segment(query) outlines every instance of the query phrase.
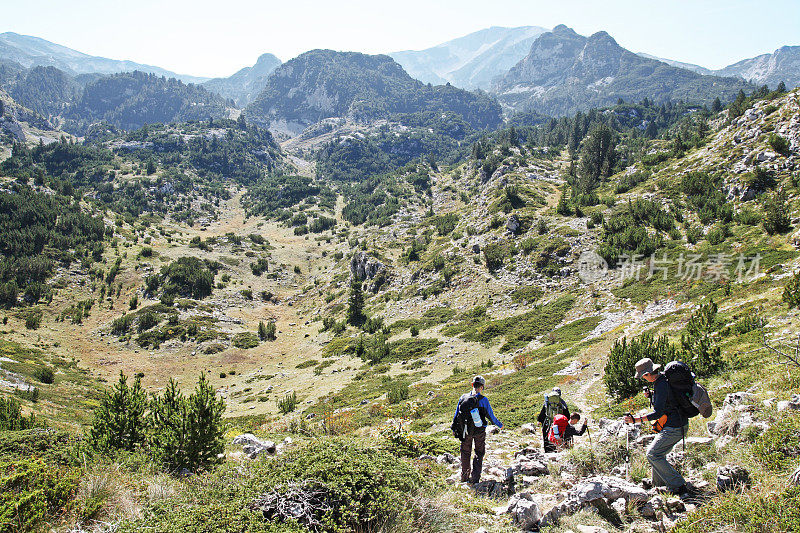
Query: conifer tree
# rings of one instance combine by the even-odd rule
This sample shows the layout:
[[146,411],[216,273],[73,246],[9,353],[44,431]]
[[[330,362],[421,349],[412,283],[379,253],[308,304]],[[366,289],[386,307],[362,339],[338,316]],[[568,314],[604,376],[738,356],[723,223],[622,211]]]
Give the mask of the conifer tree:
[[716,343],[712,335],[716,328],[717,305],[712,301],[702,306],[690,319],[685,332],[681,336],[682,357],[691,367],[698,377],[707,377],[720,369],[723,364],[720,347]]
[[134,450],[144,442],[147,426],[145,416],[148,402],[146,394],[141,385],[141,375],[137,375],[134,380],[133,386],[128,386],[126,375],[121,370],[119,381],[102,399],[99,406],[95,411],[93,425],[91,429],[91,438],[95,446],[101,448],[113,448],[130,451]]
[[350,290],[348,302],[347,319],[347,323],[353,325],[357,326],[364,322],[365,317],[363,313],[364,302],[364,298],[362,290],[362,285],[360,281],[353,279],[350,286]]
[[222,438],[222,417],[225,407],[223,399],[216,397],[213,387],[206,379],[205,374],[201,374],[194,392],[187,400],[188,420],[188,435],[186,447],[187,461],[193,471],[218,461],[217,456],[225,450]]
[[171,378],[168,385],[162,396],[154,395],[151,402],[150,418],[152,431],[148,437],[149,446],[156,452],[163,464],[172,471],[190,467],[187,455],[188,421],[187,402],[181,393],[175,380]]

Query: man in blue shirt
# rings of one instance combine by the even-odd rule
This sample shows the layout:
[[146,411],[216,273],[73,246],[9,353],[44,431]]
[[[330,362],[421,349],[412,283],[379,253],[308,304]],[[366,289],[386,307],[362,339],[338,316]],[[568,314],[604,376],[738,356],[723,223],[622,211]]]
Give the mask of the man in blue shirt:
[[[453,422],[453,426],[463,427],[461,437],[461,482],[479,483],[482,469],[482,461],[485,454],[485,443],[487,418],[498,427],[502,429],[503,425],[495,416],[488,399],[481,394],[485,385],[485,379],[478,375],[473,378],[472,382],[473,390],[461,396],[458,402]],[[470,463],[474,443],[475,459]]]
[[678,407],[672,399],[672,393],[669,383],[663,373],[659,372],[660,365],[655,363],[649,358],[643,358],[636,363],[636,378],[645,380],[653,385],[652,399],[653,411],[645,416],[637,417],[630,415],[625,415],[625,422],[632,423],[648,421],[653,422],[658,420],[658,425],[662,427],[656,437],[647,450],[646,456],[652,467],[652,479],[654,487],[666,487],[674,494],[683,496],[688,493],[685,480],[668,462],[666,456],[688,431],[688,419],[683,415]]

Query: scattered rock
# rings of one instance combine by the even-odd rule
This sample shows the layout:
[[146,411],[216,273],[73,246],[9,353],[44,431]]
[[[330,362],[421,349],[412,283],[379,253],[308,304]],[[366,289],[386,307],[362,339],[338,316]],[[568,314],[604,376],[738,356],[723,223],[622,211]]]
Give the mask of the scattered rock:
[[521,425],[519,429],[524,434],[533,434],[537,433],[538,427],[533,423],[528,423]]
[[519,219],[516,214],[511,214],[508,218],[506,224],[506,228],[509,232],[513,234],[517,234],[521,229],[521,225]]
[[529,530],[534,528],[542,519],[542,514],[538,504],[534,500],[532,495],[526,491],[512,496],[509,500],[507,509],[507,513],[511,514],[514,524],[524,530]]
[[723,491],[744,486],[749,486],[750,482],[749,472],[745,468],[738,465],[725,465],[717,469],[717,486],[718,490]]
[[794,394],[789,401],[786,400],[777,402],[777,409],[779,412],[784,411],[789,409],[796,410],[800,410],[800,395]]
[[800,486],[800,467],[798,467],[793,473],[790,478],[790,480],[793,485]]
[[242,445],[244,454],[247,455],[250,459],[254,459],[260,454],[265,452],[271,455],[275,454],[277,450],[277,447],[275,443],[271,441],[264,441],[247,432],[246,434],[241,434],[235,437],[232,443],[234,445]]

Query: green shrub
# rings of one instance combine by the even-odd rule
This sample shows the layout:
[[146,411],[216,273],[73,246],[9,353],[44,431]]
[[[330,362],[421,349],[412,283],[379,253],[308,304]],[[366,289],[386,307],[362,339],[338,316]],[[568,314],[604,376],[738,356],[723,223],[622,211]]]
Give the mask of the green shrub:
[[158,324],[160,320],[159,316],[155,313],[151,311],[148,311],[143,313],[139,314],[137,329],[139,333],[146,331],[154,327]]
[[292,392],[287,393],[281,398],[275,401],[280,412],[284,415],[295,410],[296,406],[298,405],[298,401],[297,396],[295,391],[290,391]]
[[305,361],[298,364],[295,368],[299,369],[303,369],[315,366],[320,363],[319,362],[319,361],[314,359],[310,359]]
[[391,381],[387,386],[387,399],[389,404],[396,404],[409,398],[410,392],[408,383],[404,381]]
[[270,341],[274,341],[276,338],[276,327],[275,322],[270,320],[266,324],[262,321],[259,322],[258,333],[259,338],[263,341],[267,340]]
[[117,449],[129,451],[133,451],[141,445],[145,439],[147,424],[145,416],[148,402],[146,394],[141,385],[141,375],[137,375],[132,386],[127,385],[127,377],[121,371],[118,383],[109,391],[105,392],[99,406],[95,409],[92,427],[90,431],[90,441],[95,448],[102,449]]
[[51,368],[47,367],[38,367],[34,372],[34,377],[42,383],[46,384],[50,384],[54,383],[55,375],[54,377],[54,372]]
[[242,332],[233,336],[232,341],[233,345],[238,348],[244,349],[248,349],[256,347],[259,345],[259,337],[255,334],[251,332]]
[[782,296],[782,301],[789,305],[789,309],[800,307],[800,271],[798,271],[786,282]]
[[39,328],[40,326],[43,313],[41,309],[36,308],[28,310],[24,315],[26,329],[34,330]]
[[716,340],[713,334],[717,328],[716,320],[717,310],[717,305],[712,301],[699,308],[690,318],[685,331],[681,336],[682,360],[691,366],[692,370],[699,377],[708,377],[721,369],[723,364],[720,347],[716,344]]
[[502,267],[506,259],[512,256],[513,252],[513,244],[503,243],[494,243],[485,245],[483,252],[485,263],[487,267],[490,271],[496,270]]
[[47,463],[40,458],[27,458],[22,460],[0,461],[0,530],[4,533],[31,531],[38,530],[40,525],[47,521],[56,519],[68,505],[77,490],[80,472],[78,468],[60,467]]
[[35,423],[35,417],[32,413],[27,417],[23,416],[19,402],[12,398],[7,398],[0,397],[0,431],[11,431],[28,429],[34,427]]
[[417,325],[412,325],[410,328],[410,335],[413,337],[417,337],[419,334],[419,329]]
[[609,354],[603,379],[609,394],[620,400],[635,396],[641,389],[641,384],[634,378],[636,361],[646,357],[651,358],[654,363],[663,365],[672,360],[677,359],[677,349],[670,343],[666,337],[655,337],[650,333],[645,333],[629,340],[625,337],[616,341]]
[[335,503],[332,510],[319,518],[322,523],[321,531],[330,532],[359,531],[377,531],[388,524],[401,520],[407,513],[414,494],[423,486],[424,480],[418,468],[388,452],[357,444],[352,441],[337,439],[326,439],[314,443],[305,448],[289,452],[279,461],[270,462],[264,469],[264,478],[259,485],[271,489],[295,482],[312,481],[326,488]]
[[785,414],[766,431],[757,438],[753,448],[753,453],[758,461],[771,471],[782,471],[794,466],[800,456],[800,416]]
[[780,135],[776,133],[772,133],[769,137],[768,141],[773,150],[781,155],[788,156],[790,151],[790,144],[788,140]]
[[784,233],[791,229],[789,202],[785,191],[782,189],[777,191],[765,201],[764,208],[765,214],[763,226],[767,233],[772,234]]
[[530,285],[528,286],[521,287],[512,291],[511,295],[512,301],[518,303],[531,304],[538,300],[543,295],[543,290],[535,285]]
[[673,533],[706,533],[710,531],[734,531],[746,533],[782,533],[800,531],[800,487],[791,487],[779,493],[760,493],[752,491],[738,492],[730,491],[708,502],[690,514],[673,529]]

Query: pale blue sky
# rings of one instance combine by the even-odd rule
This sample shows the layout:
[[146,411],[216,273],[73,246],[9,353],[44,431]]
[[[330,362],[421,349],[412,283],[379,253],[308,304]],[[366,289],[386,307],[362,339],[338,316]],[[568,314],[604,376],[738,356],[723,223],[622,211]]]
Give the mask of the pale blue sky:
[[228,76],[241,67],[251,65],[262,52],[272,52],[284,61],[312,48],[328,48],[376,53],[425,48],[485,27],[535,25],[550,28],[562,22],[584,35],[606,29],[624,48],[716,68],[790,44],[800,45],[800,0],[685,0],[665,1],[629,0],[446,0],[407,0],[387,2],[376,0],[261,0],[115,0],[0,0],[0,30],[37,36],[90,54],[157,65],[180,73],[204,76]]

